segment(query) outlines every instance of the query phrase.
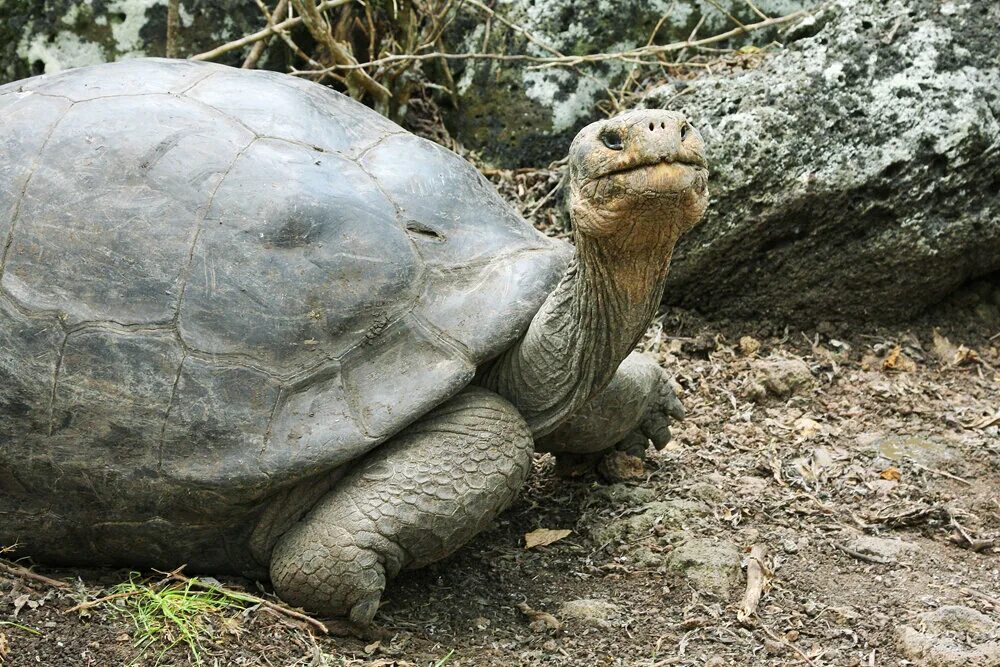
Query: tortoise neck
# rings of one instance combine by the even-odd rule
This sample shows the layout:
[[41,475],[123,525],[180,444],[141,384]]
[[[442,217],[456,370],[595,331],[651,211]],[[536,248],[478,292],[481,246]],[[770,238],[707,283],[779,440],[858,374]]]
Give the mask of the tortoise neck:
[[521,412],[536,438],[550,432],[608,384],[621,363],[637,344],[655,313],[662,297],[672,244],[665,254],[622,252],[602,241],[578,235],[575,254],[556,289],[551,293],[531,322],[525,336],[514,346],[481,373],[479,382],[510,400]]

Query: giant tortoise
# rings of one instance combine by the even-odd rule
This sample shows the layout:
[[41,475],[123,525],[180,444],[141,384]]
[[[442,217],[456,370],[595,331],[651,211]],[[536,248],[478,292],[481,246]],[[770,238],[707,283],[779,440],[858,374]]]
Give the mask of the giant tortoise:
[[370,622],[389,577],[447,556],[481,530],[512,501],[528,474],[532,449],[573,456],[635,442],[662,446],[680,409],[662,370],[632,351],[658,308],[674,242],[701,218],[708,200],[702,138],[679,114],[661,110],[634,111],[587,126],[570,147],[568,196],[576,246],[537,233],[462,157],[402,129],[346,96],[290,76],[194,62],[146,59],[83,68],[0,86],[0,544],[48,563],[172,567],[186,562],[191,570],[268,577],[283,599],[316,612]]

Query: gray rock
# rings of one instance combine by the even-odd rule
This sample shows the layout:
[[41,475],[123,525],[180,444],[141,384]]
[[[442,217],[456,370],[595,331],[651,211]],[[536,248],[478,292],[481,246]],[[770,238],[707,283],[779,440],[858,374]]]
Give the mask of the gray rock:
[[561,619],[572,619],[586,624],[604,628],[610,627],[611,621],[619,611],[618,606],[606,600],[598,599],[579,599],[562,603],[557,616]]
[[766,59],[758,69],[663,86],[649,94],[645,105],[683,108],[701,130],[709,147],[714,200],[704,222],[678,245],[666,294],[667,302],[736,318],[767,316],[791,321],[839,320],[894,320],[912,315],[974,277],[1000,269],[1000,76],[995,45],[995,27],[1000,21],[1000,2],[952,2],[948,13],[937,0],[836,0],[829,9],[785,38],[787,48]]
[[[543,165],[564,155],[566,146],[580,127],[600,115],[595,106],[607,98],[607,90],[621,83],[632,69],[628,63],[612,60],[599,64],[575,68],[530,69],[530,63],[486,61],[453,62],[460,100],[459,108],[446,119],[455,135],[465,146],[481,152],[486,159],[500,166],[513,167]],[[734,25],[721,9],[748,23],[758,20],[746,2],[737,0],[503,0],[496,4],[496,10],[527,30],[539,41],[567,55],[577,55],[624,50],[645,45],[661,20],[655,43],[662,44],[686,39],[703,15],[704,19],[698,34],[704,36],[730,30]],[[463,11],[447,38],[453,51],[483,51],[549,56],[551,52],[529,41],[520,33],[504,33],[494,21],[484,50],[487,26],[480,15]],[[778,16],[813,4],[799,0],[757,0],[754,4],[769,15]],[[740,40],[766,44],[777,34],[762,32]]]
[[686,523],[710,513],[708,507],[703,503],[695,501],[679,499],[649,502],[628,515],[596,523],[591,532],[594,541],[601,545],[635,541],[653,535],[655,527],[662,527],[663,531],[685,527]]
[[698,482],[692,485],[688,490],[693,497],[708,503],[718,503],[724,500],[726,494],[718,483],[706,482]]
[[[0,4],[0,83],[39,74],[59,72],[66,69],[143,56],[161,56],[165,55],[167,0],[49,0],[43,3],[31,0],[2,0]],[[178,55],[184,57],[204,51],[230,40],[260,29],[265,21],[254,3],[241,0],[185,0],[180,3],[180,28],[177,41]],[[284,65],[282,48],[266,51],[260,65],[282,69]],[[219,59],[221,63],[239,65],[246,52],[237,50]]]
[[904,625],[896,628],[896,641],[901,654],[923,667],[995,667],[1000,665],[1000,641],[997,636],[1000,626],[988,617],[975,610],[959,606],[947,606],[919,615],[914,626]]
[[813,384],[814,379],[809,367],[802,359],[774,356],[763,359],[755,359],[751,364],[751,368],[754,375],[754,381],[761,386],[769,393],[781,398],[787,398],[801,389],[808,387]]
[[656,494],[654,490],[645,486],[635,486],[621,483],[600,487],[594,491],[594,495],[605,498],[610,502],[612,506],[622,509],[654,501]]
[[938,467],[953,462],[957,456],[955,449],[941,439],[922,436],[907,435],[901,436],[893,435],[879,437],[871,444],[878,455],[892,461],[911,460],[926,466]]
[[726,600],[730,595],[742,583],[741,557],[738,548],[730,542],[699,538],[687,541],[672,552],[667,563],[668,571],[681,578],[698,592],[710,594]]
[[898,561],[902,557],[919,551],[919,547],[911,543],[896,539],[881,538],[870,536],[859,536],[845,543],[846,547],[855,552],[888,562]]

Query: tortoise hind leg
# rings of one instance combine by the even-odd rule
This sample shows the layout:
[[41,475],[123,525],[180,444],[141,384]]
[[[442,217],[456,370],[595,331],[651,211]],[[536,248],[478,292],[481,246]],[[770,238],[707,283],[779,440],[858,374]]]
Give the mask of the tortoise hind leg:
[[375,615],[386,581],[403,569],[417,568],[448,556],[483,529],[512,502],[529,473],[532,442],[527,425],[511,404],[491,391],[470,387],[371,453],[276,543],[271,559],[271,579],[279,595],[287,601],[322,614],[350,617],[355,622],[368,624]]

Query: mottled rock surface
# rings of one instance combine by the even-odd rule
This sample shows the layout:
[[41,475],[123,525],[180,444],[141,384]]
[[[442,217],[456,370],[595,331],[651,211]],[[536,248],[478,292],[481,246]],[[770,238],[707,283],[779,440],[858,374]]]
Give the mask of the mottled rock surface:
[[[0,0],[0,83],[40,74],[134,57],[166,55],[167,0],[48,0],[44,3],[31,0]],[[235,38],[260,29],[264,21],[255,3],[238,0],[184,0],[180,5],[180,26],[177,43],[178,54],[183,57],[198,53]],[[238,66],[245,53],[236,51],[218,61]],[[268,54],[273,58],[282,52],[276,50],[265,55],[261,64],[268,65]],[[272,62],[279,68],[283,63]]]
[[756,70],[664,86],[647,96],[646,105],[684,109],[699,127],[710,148],[713,200],[704,223],[680,241],[665,299],[672,303],[731,318],[764,318],[789,321],[849,320],[888,321],[911,316],[973,278],[1000,269],[1000,70],[995,48],[995,27],[1000,21],[1000,3],[926,0],[838,0],[811,23],[799,26],[788,39],[786,49],[767,59]]
[[1000,665],[1000,642],[997,638],[1000,627],[992,619],[973,609],[959,606],[947,606],[920,614],[913,625],[903,625],[897,628],[896,635],[897,644],[901,653],[916,664],[925,667],[995,667]]
[[[607,89],[622,83],[632,66],[617,59],[578,68],[531,69],[531,63],[486,61],[455,62],[461,107],[447,119],[454,133],[466,147],[480,151],[487,160],[504,167],[538,166],[562,157],[577,129],[595,119],[595,104],[607,98]],[[698,36],[717,34],[735,27],[727,13],[748,24],[759,19],[743,0],[498,0],[494,9],[535,36],[534,44],[521,33],[506,31],[470,12],[462,13],[448,36],[453,52],[483,51],[538,56],[554,55],[539,42],[567,56],[614,52],[646,45],[654,34],[657,45],[686,39],[703,16]],[[798,0],[757,0],[754,4],[770,16],[780,16],[815,3]],[[761,32],[739,40],[767,44],[777,33]]]
[[742,581],[741,562],[739,550],[732,543],[702,538],[690,539],[675,549],[671,554],[668,563],[668,570],[699,592],[709,594],[726,600]]
[[809,367],[802,359],[774,356],[763,359],[756,359],[751,364],[753,375],[753,382],[761,387],[765,395],[770,394],[783,399],[815,383]]
[[620,611],[618,606],[604,599],[587,598],[568,601],[562,604],[558,613],[558,617],[564,619],[570,619],[581,622],[582,624],[605,628],[611,626],[611,621]]

